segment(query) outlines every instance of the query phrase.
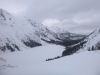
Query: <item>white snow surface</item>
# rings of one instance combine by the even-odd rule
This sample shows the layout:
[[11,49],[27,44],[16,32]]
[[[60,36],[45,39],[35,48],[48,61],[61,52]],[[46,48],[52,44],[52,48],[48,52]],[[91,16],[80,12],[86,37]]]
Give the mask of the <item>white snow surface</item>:
[[97,48],[96,47],[99,42],[100,44],[100,27],[99,27],[87,38],[89,39],[85,39],[89,42],[86,43],[86,45],[85,49],[88,50],[90,48],[91,50],[93,46],[96,50]]
[[58,59],[51,61],[45,61],[46,59],[51,58],[56,56],[61,55],[61,54],[64,49],[64,47],[58,45],[54,45],[50,44],[52,45],[42,46],[38,47],[27,50],[22,50],[21,52],[7,53],[1,55],[3,59],[4,58],[7,62],[7,63],[12,65],[16,67],[12,67],[2,70],[2,75],[100,75],[100,51],[85,51],[80,53],[76,53],[73,55],[68,56]]

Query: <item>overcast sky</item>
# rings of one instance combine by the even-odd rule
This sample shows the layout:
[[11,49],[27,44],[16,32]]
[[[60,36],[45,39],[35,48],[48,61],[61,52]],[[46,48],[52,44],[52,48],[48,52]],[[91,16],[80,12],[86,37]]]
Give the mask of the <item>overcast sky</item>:
[[29,17],[33,19],[43,23],[44,24],[48,26],[59,26],[67,29],[67,30],[76,32],[80,30],[82,32],[87,31],[87,32],[94,29],[98,26],[99,26],[100,22],[99,19],[100,21],[100,0],[0,0],[0,8],[2,8],[15,15],[16,16],[22,16]]

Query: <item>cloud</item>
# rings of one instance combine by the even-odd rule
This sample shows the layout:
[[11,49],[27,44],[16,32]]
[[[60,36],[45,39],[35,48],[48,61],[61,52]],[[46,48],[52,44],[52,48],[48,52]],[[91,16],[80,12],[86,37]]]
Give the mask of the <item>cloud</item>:
[[[49,24],[50,22],[49,26],[53,25],[57,25],[67,29],[70,30],[74,30],[76,29],[77,31],[79,27],[80,31],[82,28],[86,30],[89,26],[89,30],[94,28],[98,26],[99,26],[100,22],[99,23],[100,17],[100,0],[0,0],[0,8],[3,8],[13,13],[15,13],[19,15],[20,15],[20,14],[29,18],[31,18],[38,21],[44,23],[42,22],[48,21]],[[74,29],[72,29],[73,27]]]
[[82,12],[78,13],[72,17],[66,19],[66,18],[62,20],[56,19],[51,19],[49,20],[47,19],[43,21],[47,23],[43,24],[45,25],[49,26],[47,25],[52,26],[58,26],[59,27],[67,30],[74,33],[74,32],[77,33],[85,33],[83,34],[87,33],[86,34],[91,32],[97,28],[98,27],[100,27],[99,23],[100,25],[100,20],[99,22],[100,18],[100,11],[96,12],[98,11],[91,10],[90,11]]
[[23,10],[26,10],[22,13],[25,15],[33,18],[39,19],[41,21],[47,18],[52,18],[63,19],[72,17],[77,14],[80,13],[84,12],[88,12],[90,10],[98,11],[99,10],[100,12],[100,3],[99,5],[100,1],[100,0],[0,0],[0,7],[2,8],[9,9],[9,11],[18,11],[16,12],[20,11],[19,12]]
[[61,21],[57,19],[52,19],[48,18],[50,19],[46,19],[41,23],[44,25],[49,26],[47,27],[56,26],[60,26],[61,25]]
[[[27,12],[27,7],[24,2],[23,2],[20,0],[0,0],[0,8],[4,9],[11,13],[11,14],[19,16],[21,13],[21,15],[25,12]],[[25,0],[23,0],[23,1],[24,1]]]
[[30,11],[31,8],[31,12],[29,12],[27,13],[30,13],[30,16],[32,12],[33,13],[36,19],[37,18],[42,20],[43,19],[50,18],[54,18],[63,19],[72,17],[78,13],[87,12],[91,10],[97,11],[100,10],[99,7],[100,7],[100,3],[99,5],[100,1],[98,0],[95,1],[95,0],[90,1],[92,0],[41,0],[43,1],[38,0],[34,0],[32,4],[30,4],[29,11]]

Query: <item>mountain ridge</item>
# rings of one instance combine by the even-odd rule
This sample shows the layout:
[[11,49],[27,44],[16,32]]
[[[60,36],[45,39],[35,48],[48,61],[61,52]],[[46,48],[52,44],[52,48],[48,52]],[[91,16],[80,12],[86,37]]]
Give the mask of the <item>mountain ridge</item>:
[[[62,34],[62,32],[56,33],[50,30],[49,29],[48,27],[44,26],[45,25],[32,21],[34,20],[29,19],[25,20],[27,19],[19,19],[15,17],[6,11],[2,9],[0,9],[0,14],[1,12],[0,17],[0,50],[3,51],[9,50],[10,51],[21,50],[21,48],[34,47],[38,46],[42,46],[43,45],[42,41],[46,42],[47,43],[51,43],[60,45],[65,46],[69,45],[70,42],[79,40],[80,39],[84,37],[83,35],[78,35],[67,32],[63,32]],[[71,44],[73,44],[72,42]]]

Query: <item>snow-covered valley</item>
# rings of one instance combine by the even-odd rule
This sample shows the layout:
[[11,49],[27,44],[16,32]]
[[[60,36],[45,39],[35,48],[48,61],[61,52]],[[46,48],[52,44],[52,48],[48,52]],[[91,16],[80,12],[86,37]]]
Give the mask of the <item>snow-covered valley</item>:
[[[77,34],[68,32],[64,30],[62,31],[56,28],[57,29],[53,28],[58,32],[54,32],[52,31],[47,27],[42,24],[38,23],[37,23],[30,19],[18,19],[10,14],[6,11],[2,9],[0,9],[0,75],[100,75],[100,64],[99,66],[100,60],[100,39],[99,41],[100,35],[100,30],[99,28],[94,31],[88,35]],[[48,61],[46,60],[50,59],[48,60],[52,59],[54,60]]]
[[2,75],[100,75],[100,51],[86,51],[79,53],[77,53],[73,55],[64,57],[60,59],[58,59],[51,61],[45,61],[47,58],[54,57],[58,55],[62,55],[61,54],[64,49],[64,47],[58,45],[54,45],[52,44],[50,45],[37,47],[32,49],[26,50],[20,51],[22,52],[7,53],[2,55],[2,57],[6,60],[8,61],[4,63],[7,65],[9,64],[12,65],[7,67],[4,69],[0,71],[2,71]]

